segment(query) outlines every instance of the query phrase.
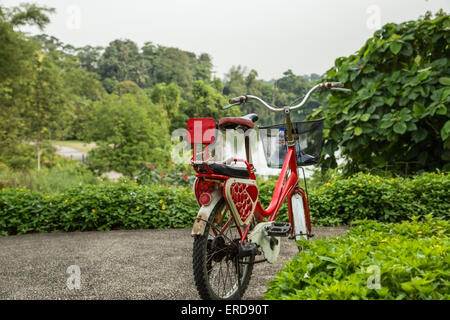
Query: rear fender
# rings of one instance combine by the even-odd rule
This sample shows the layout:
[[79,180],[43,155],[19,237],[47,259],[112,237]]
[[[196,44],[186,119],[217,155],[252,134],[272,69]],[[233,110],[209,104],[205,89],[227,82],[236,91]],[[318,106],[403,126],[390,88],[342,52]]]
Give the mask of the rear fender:
[[198,213],[191,231],[191,236],[198,236],[203,235],[206,226],[210,216],[213,210],[217,204],[223,197],[221,188],[217,188],[211,195],[211,202],[207,205],[201,206]]

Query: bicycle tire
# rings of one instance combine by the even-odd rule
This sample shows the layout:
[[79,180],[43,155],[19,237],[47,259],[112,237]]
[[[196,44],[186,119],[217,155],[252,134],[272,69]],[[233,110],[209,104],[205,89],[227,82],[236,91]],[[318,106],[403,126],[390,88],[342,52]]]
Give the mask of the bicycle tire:
[[211,270],[208,271],[208,263],[211,262],[211,257],[208,262],[208,254],[207,250],[210,230],[214,220],[215,216],[223,210],[229,210],[225,204],[225,200],[223,197],[215,206],[208,220],[207,226],[203,234],[195,237],[193,245],[193,268],[194,278],[197,290],[201,299],[206,300],[237,300],[242,298],[249,284],[253,268],[254,256],[247,257],[248,259],[245,264],[238,264],[238,268],[243,265],[243,273],[241,277],[240,286],[237,283],[237,288],[232,292],[224,296],[219,294],[212,287],[210,280],[210,274]]
[[[304,209],[304,205],[302,196],[300,192],[295,192],[291,198],[291,207],[293,212],[294,232],[298,251],[301,252],[303,249],[303,247],[297,243],[301,238],[305,240],[309,240],[309,237],[305,234],[307,234],[306,217],[306,213]],[[300,238],[298,234],[303,234]]]

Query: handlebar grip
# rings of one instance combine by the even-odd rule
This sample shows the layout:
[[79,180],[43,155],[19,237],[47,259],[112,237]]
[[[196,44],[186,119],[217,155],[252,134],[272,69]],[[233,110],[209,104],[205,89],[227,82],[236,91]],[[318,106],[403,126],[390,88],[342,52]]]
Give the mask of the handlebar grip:
[[336,91],[344,92],[348,93],[352,93],[352,90],[346,88],[334,87],[329,90]]
[[248,97],[245,95],[243,96],[241,96],[233,98],[230,99],[229,102],[231,104],[243,103],[248,101]]
[[338,88],[342,88],[344,87],[344,83],[340,82],[325,82],[324,81],[323,86],[325,89]]

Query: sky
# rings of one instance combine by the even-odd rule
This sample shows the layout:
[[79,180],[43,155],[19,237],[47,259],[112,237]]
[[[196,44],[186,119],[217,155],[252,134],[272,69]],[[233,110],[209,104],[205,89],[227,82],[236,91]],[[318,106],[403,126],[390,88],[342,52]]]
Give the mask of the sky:
[[[14,6],[26,1],[54,8],[58,11],[50,17],[52,21],[46,28],[44,32],[77,47],[86,45],[103,46],[116,39],[129,39],[141,46],[148,41],[164,46],[175,47],[199,54],[205,52],[211,55],[216,75],[222,77],[234,64],[257,70],[259,78],[267,80],[278,78],[289,68],[296,74],[323,73],[333,66],[335,58],[349,55],[357,51],[376,30],[384,24],[392,22],[397,23],[418,18],[428,10],[435,12],[441,8],[450,13],[450,0],[279,0],[116,0],[26,0],[14,1],[0,0],[3,6]],[[40,33],[37,29],[27,28],[23,30],[32,34]]]

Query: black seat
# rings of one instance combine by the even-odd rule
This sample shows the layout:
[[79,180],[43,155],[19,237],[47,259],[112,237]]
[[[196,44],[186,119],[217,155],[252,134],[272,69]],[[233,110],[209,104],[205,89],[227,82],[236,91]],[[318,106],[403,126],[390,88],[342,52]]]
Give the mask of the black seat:
[[242,129],[245,131],[249,129],[253,129],[254,128],[254,124],[259,118],[257,114],[253,113],[249,114],[242,117],[232,117],[222,118],[219,122],[218,126],[220,130],[235,129]]
[[[208,173],[212,170],[214,174],[222,175],[239,178],[248,179],[250,176],[248,171],[247,168],[239,167],[227,166],[229,165],[218,163],[208,163],[202,162],[204,163],[197,163],[193,165],[195,169],[202,173]],[[206,165],[208,166],[210,170],[207,170]]]
[[236,167],[228,166],[224,164],[214,163],[210,163],[212,164],[208,164],[209,168],[215,173],[221,175],[229,176],[232,177],[248,179],[249,177],[249,173],[247,169],[247,168]]

